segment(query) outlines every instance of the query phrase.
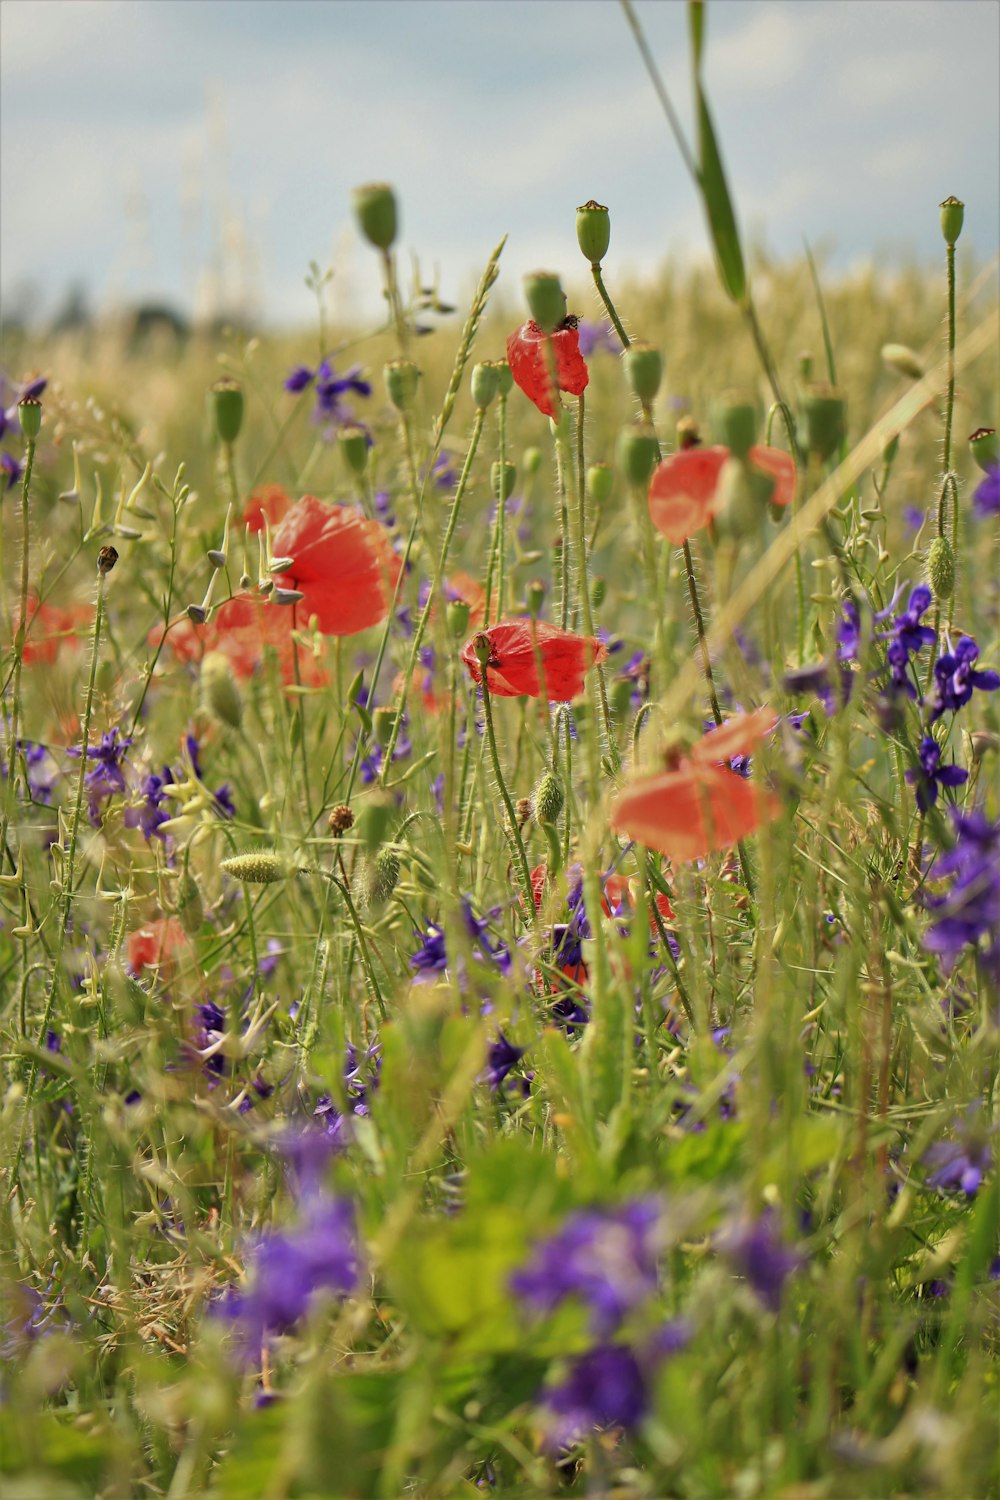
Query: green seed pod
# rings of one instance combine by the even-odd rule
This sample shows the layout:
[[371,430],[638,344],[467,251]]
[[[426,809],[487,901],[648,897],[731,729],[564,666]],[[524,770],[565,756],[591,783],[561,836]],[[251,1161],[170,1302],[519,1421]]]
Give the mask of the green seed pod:
[[610,240],[610,218],[608,208],[594,200],[590,200],[576,210],[576,231],[579,246],[584,257],[594,266],[599,266],[608,252]]
[[27,442],[34,442],[39,435],[42,423],[42,406],[40,400],[34,396],[25,396],[18,403],[17,410],[22,434]]
[[339,429],[337,436],[340,449],[350,470],[359,477],[366,473],[369,457],[369,442],[367,434],[363,428],[354,424],[349,424]]
[[555,823],[563,808],[565,800],[563,789],[553,772],[549,771],[542,776],[537,785],[533,797],[534,813],[538,823]]
[[493,363],[498,372],[499,394],[502,400],[508,396],[513,387],[513,375],[507,360],[500,360]]
[[522,467],[525,474],[528,478],[533,478],[538,472],[542,462],[542,451],[536,447],[529,447],[522,453]]
[[950,543],[946,537],[940,535],[934,539],[929,549],[926,562],[927,578],[935,597],[942,600],[950,598],[954,590],[955,578],[955,557]]
[[373,247],[385,251],[389,249],[396,239],[398,228],[397,204],[393,189],[385,183],[370,183],[355,188],[352,195],[354,213],[363,236]]
[[204,917],[204,909],[200,891],[187,866],[185,866],[178,885],[176,901],[177,914],[183,928],[188,935],[192,935],[199,931]]
[[964,203],[955,197],[951,196],[940,204],[940,220],[942,232],[946,243],[949,247],[953,247],[960,236],[964,220]]
[[526,607],[529,614],[532,618],[537,618],[542,608],[546,592],[546,585],[542,579],[534,579],[528,585],[526,591]]
[[590,503],[599,509],[603,507],[610,498],[614,482],[614,475],[610,466],[602,462],[598,462],[589,466],[586,475],[586,493]]
[[592,579],[590,591],[592,608],[596,610],[601,608],[605,600],[607,593],[607,580],[602,576],[597,576]]
[[471,378],[471,390],[472,398],[477,410],[484,411],[496,397],[499,389],[499,373],[496,365],[491,362],[480,362],[473,367]]
[[513,493],[517,476],[517,469],[515,464],[508,462],[504,464],[502,470],[499,461],[494,461],[491,467],[491,487],[494,498],[506,501]]
[[368,852],[372,853],[385,842],[390,822],[396,817],[396,805],[392,796],[386,793],[377,792],[368,796],[356,818],[355,825],[357,836]]
[[372,717],[376,742],[383,748],[387,747],[391,738],[397,717],[397,710],[391,706],[380,706],[374,710]]
[[554,333],[566,317],[566,297],[557,274],[544,271],[536,271],[525,276],[524,281],[525,296],[531,318],[543,333]]
[[643,490],[647,486],[659,456],[659,446],[654,432],[646,423],[638,422],[621,429],[617,444],[617,455],[618,465],[630,486]]
[[756,440],[757,424],[757,412],[754,405],[730,395],[722,399],[715,407],[713,413],[713,425],[719,441],[729,449],[732,456],[737,459],[745,459]]
[[380,849],[366,869],[363,888],[363,898],[366,906],[382,906],[391,896],[398,882],[400,871],[400,861],[394,846],[386,844]]
[[217,651],[209,651],[203,658],[200,671],[200,682],[204,706],[216,719],[234,729],[239,729],[242,721],[243,701],[233,675],[232,666],[227,656]]
[[446,613],[446,619],[449,632],[453,639],[463,639],[468,631],[470,616],[470,606],[464,599],[454,599],[448,602]]
[[412,407],[414,401],[421,372],[412,361],[397,359],[386,364],[383,373],[384,382],[389,399],[399,412],[405,411]]
[[235,380],[225,377],[214,383],[211,391],[216,431],[221,442],[228,444],[234,443],[241,429],[244,409],[244,401],[242,389]]
[[758,532],[766,512],[766,506],[774,487],[774,480],[753,469],[746,461],[731,457],[724,463],[719,476],[719,491],[721,506],[716,522],[719,531],[725,536],[736,539],[743,539]]
[[884,363],[895,372],[916,380],[922,378],[925,372],[922,364],[915,352],[907,346],[899,343],[886,343],[881,350],[881,357]]
[[290,861],[273,850],[262,849],[246,851],[220,861],[220,868],[227,874],[244,883],[257,884],[269,884],[284,880],[294,873],[295,867]]
[[663,371],[663,360],[660,351],[647,343],[635,341],[625,352],[622,361],[631,389],[644,408],[648,407],[655,399],[660,387]]
[[983,428],[974,431],[968,439],[971,455],[979,467],[985,471],[1000,464],[1000,442],[995,428]]
[[846,403],[842,395],[832,387],[815,387],[803,398],[800,409],[800,419],[803,445],[810,454],[815,456],[822,462],[826,462],[839,447],[846,433]]

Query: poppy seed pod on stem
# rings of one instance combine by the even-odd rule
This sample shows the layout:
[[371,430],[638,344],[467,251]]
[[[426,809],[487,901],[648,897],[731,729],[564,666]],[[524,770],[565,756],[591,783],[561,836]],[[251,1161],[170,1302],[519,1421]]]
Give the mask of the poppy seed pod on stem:
[[610,498],[614,482],[613,470],[605,463],[599,462],[589,466],[586,476],[586,489],[587,497],[593,505],[599,508],[603,507]]
[[27,442],[34,442],[39,435],[42,423],[42,405],[36,396],[25,396],[19,401],[17,406],[18,416],[22,433]]
[[524,281],[525,296],[531,318],[543,334],[555,333],[566,318],[567,304],[559,276],[555,273],[544,271],[536,271],[525,276]]
[[517,475],[517,469],[515,464],[511,462],[506,462],[501,466],[500,461],[494,461],[491,467],[491,487],[494,497],[498,500],[507,500],[513,493]]
[[840,392],[831,387],[816,387],[803,398],[800,409],[801,441],[803,448],[822,462],[826,462],[839,447],[846,433],[846,403]]
[[338,430],[337,438],[340,449],[351,471],[359,477],[364,474],[368,466],[369,448],[369,440],[364,428],[354,424],[348,424]]
[[582,253],[592,266],[599,266],[608,252],[610,240],[610,217],[608,208],[592,199],[576,210],[576,230],[579,247]]
[[714,408],[712,424],[719,442],[725,445],[734,458],[745,459],[755,442],[757,425],[757,411],[753,404],[731,396],[723,398]]
[[630,486],[644,489],[649,482],[659,456],[659,445],[654,433],[647,423],[636,422],[622,429],[617,442],[618,465]]
[[655,399],[660,387],[663,371],[663,359],[659,350],[644,342],[634,341],[621,357],[630,387],[644,409],[649,407]]
[[470,381],[472,398],[477,410],[482,411],[489,407],[499,391],[500,377],[496,365],[491,362],[480,362],[473,367]]
[[985,473],[997,466],[1000,461],[1000,443],[997,432],[994,428],[978,428],[968,439],[970,453],[977,464]]
[[956,197],[950,196],[940,204],[940,220],[942,232],[946,243],[949,247],[953,247],[959,238],[962,231],[964,220],[964,203]]
[[244,400],[241,386],[233,379],[225,377],[213,384],[211,393],[216,431],[221,443],[230,444],[235,442],[241,429],[244,409]]
[[353,208],[362,234],[373,247],[386,252],[395,241],[398,229],[397,203],[393,189],[385,183],[370,183],[355,188],[352,195]]
[[398,359],[389,362],[384,366],[383,377],[388,397],[392,404],[401,412],[408,410],[413,406],[421,370],[411,361]]

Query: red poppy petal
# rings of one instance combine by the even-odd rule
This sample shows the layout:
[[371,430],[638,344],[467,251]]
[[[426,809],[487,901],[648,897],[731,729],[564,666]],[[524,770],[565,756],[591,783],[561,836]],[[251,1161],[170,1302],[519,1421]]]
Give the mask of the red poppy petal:
[[651,479],[649,491],[649,510],[653,526],[678,546],[707,524],[719,508],[718,487],[721,470],[729,455],[725,447],[695,448],[680,450],[658,465]]
[[331,506],[308,494],[294,504],[272,537],[273,553],[294,558],[284,577],[304,594],[297,617],[304,622],[315,614],[321,634],[351,635],[385,620],[401,565],[385,529],[347,506]]
[[706,733],[690,750],[689,758],[692,763],[703,765],[719,764],[730,760],[736,756],[752,753],[759,743],[771,733],[779,722],[779,717],[769,708],[763,707],[753,712],[734,716],[717,728]]
[[610,810],[611,827],[664,854],[677,863],[699,859],[713,850],[726,848],[753,832],[760,823],[776,815],[780,806],[777,800],[755,783],[721,767],[687,767],[639,781],[624,790]]
[[[543,414],[552,417],[554,413],[547,357],[545,347],[546,337],[534,322],[529,320],[507,338],[507,358],[514,381]],[[571,327],[558,330],[552,337],[557,389],[579,396],[589,383],[589,372],[579,348],[579,332]]]
[[749,455],[751,466],[775,480],[774,489],[770,498],[770,503],[780,507],[786,506],[794,500],[796,486],[796,468],[792,456],[783,450],[767,446],[753,446]]
[[[562,630],[547,623],[522,620],[501,621],[484,633],[491,644],[487,679],[491,693],[501,697],[540,696],[544,692],[549,701],[569,701],[582,691],[586,672],[607,655],[607,649],[598,639]],[[464,647],[460,656],[476,683],[482,680],[473,637]],[[539,663],[545,686],[539,680]]]

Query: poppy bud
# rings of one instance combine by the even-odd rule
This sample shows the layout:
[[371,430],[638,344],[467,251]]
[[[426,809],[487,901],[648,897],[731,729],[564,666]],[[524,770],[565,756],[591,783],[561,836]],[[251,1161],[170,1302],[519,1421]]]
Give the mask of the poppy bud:
[[499,373],[493,362],[480,362],[473,367],[471,378],[471,390],[472,398],[477,410],[484,411],[491,403],[499,391]]
[[594,200],[590,200],[576,210],[576,228],[578,243],[582,253],[592,266],[599,266],[608,252],[610,240],[610,218],[608,209]]
[[719,478],[719,496],[721,503],[721,512],[718,518],[719,529],[732,538],[742,538],[750,535],[759,528],[764,513],[764,509],[774,490],[774,479],[754,469],[744,461],[731,457],[723,464]]
[[294,865],[274,850],[263,849],[246,851],[220,861],[220,868],[227,874],[243,883],[258,884],[274,883],[287,878],[294,872]]
[[214,384],[211,391],[216,431],[221,442],[228,444],[235,442],[242,425],[244,405],[243,393],[239,383],[225,376]]
[[513,492],[516,481],[517,473],[516,465],[507,461],[502,467],[498,460],[491,465],[491,487],[494,497],[498,500],[506,501]]
[[494,366],[498,372],[499,394],[501,399],[507,398],[514,385],[513,374],[507,360],[494,361]]
[[960,236],[964,220],[964,203],[955,197],[950,196],[940,204],[940,220],[942,232],[946,243],[949,247],[953,247]]
[[116,565],[119,555],[116,549],[110,545],[100,547],[97,559],[97,567],[100,574],[105,577]]
[[397,715],[397,709],[391,706],[381,706],[376,708],[372,714],[372,718],[376,742],[384,749],[389,744],[395,726]]
[[349,424],[339,429],[337,436],[340,449],[351,471],[357,476],[361,476],[365,473],[368,464],[369,446],[368,435],[362,427],[353,424]]
[[536,820],[540,823],[555,823],[563,809],[565,798],[561,785],[553,772],[548,771],[541,777],[534,792],[533,801]]
[[388,397],[394,406],[401,412],[409,409],[413,404],[420,375],[419,368],[410,360],[395,360],[385,364],[383,376]]
[[234,729],[239,729],[242,720],[243,701],[233,676],[232,667],[228,657],[217,651],[209,651],[203,659],[200,672],[200,682],[205,706],[215,718]]
[[367,906],[382,906],[391,896],[399,879],[400,865],[398,855],[392,845],[384,845],[378,852],[366,870],[363,887],[363,900]]
[[634,423],[620,430],[617,446],[618,465],[631,486],[642,489],[647,486],[659,456],[659,447],[655,434],[646,423]]
[[566,316],[566,298],[557,273],[538,271],[524,277],[525,294],[531,319],[542,333],[552,334],[559,328]]
[[908,346],[898,343],[888,343],[882,346],[881,355],[883,362],[891,369],[899,374],[905,375],[914,380],[922,378],[924,372],[924,368],[917,355]]
[[756,439],[757,413],[753,404],[731,397],[722,399],[713,412],[713,425],[716,429],[718,441],[726,446],[734,458],[745,459]]
[[468,629],[470,616],[470,605],[463,599],[454,599],[449,602],[446,611],[446,618],[449,632],[454,639],[462,639],[466,634]]
[[631,389],[644,408],[648,407],[654,401],[661,383],[663,371],[663,362],[661,352],[647,343],[633,342],[625,352],[622,360]]
[[602,576],[596,576],[592,581],[590,590],[592,607],[596,610],[600,609],[605,600],[607,592],[607,580]]
[[389,185],[381,183],[371,183],[355,188],[352,195],[354,212],[360,229],[363,235],[373,247],[385,251],[391,247],[397,236],[397,208],[395,194]]
[[939,599],[949,599],[953,593],[955,580],[955,557],[950,543],[945,536],[938,536],[933,541],[927,555],[927,578],[935,596]]
[[542,460],[541,450],[536,447],[530,447],[524,450],[522,457],[522,466],[527,477],[532,478],[539,470]]
[[199,931],[204,917],[204,910],[200,892],[197,884],[191,875],[189,869],[185,867],[178,885],[176,904],[177,915],[186,934],[193,935]]
[[27,442],[34,442],[38,437],[42,423],[42,408],[41,403],[36,396],[25,396],[18,403],[17,409],[22,433]]
[[802,401],[800,412],[803,447],[824,463],[838,449],[846,431],[846,404],[844,399],[833,387],[815,387]]
[[696,421],[691,415],[685,415],[678,420],[676,430],[678,447],[682,452],[699,446],[701,442],[700,432]]
[[338,838],[352,827],[354,823],[354,815],[348,804],[338,804],[331,811],[328,817],[328,826],[333,837]]
[[357,835],[370,854],[384,843],[390,822],[395,815],[395,800],[389,795],[375,795],[368,797],[356,819]]
[[601,461],[588,467],[586,478],[586,489],[587,497],[593,505],[599,509],[605,505],[610,498],[614,481],[613,472],[609,466]]
[[980,428],[971,434],[968,440],[971,454],[978,466],[985,471],[997,466],[1000,461],[1000,444],[996,430],[992,428]]
[[528,585],[526,591],[526,603],[527,611],[533,618],[537,618],[541,611],[547,587],[542,579],[534,579]]

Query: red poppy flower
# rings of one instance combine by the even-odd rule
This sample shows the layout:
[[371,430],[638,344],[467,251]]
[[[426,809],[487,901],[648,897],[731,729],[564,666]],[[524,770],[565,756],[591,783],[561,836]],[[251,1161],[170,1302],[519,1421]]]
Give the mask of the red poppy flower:
[[[653,474],[649,490],[649,510],[653,526],[678,546],[708,524],[721,508],[722,498],[719,492],[719,481],[722,469],[730,455],[727,447],[683,448],[659,464]],[[775,481],[770,503],[782,506],[789,504],[794,497],[796,477],[795,465],[791,455],[782,450],[763,446],[755,446],[750,449],[749,460],[752,467]]]
[[175,953],[185,946],[188,939],[177,917],[158,918],[129,933],[127,942],[128,962],[133,974],[141,974],[145,968],[163,968],[169,965]]
[[277,484],[267,484],[252,492],[245,507],[243,521],[253,534],[263,531],[265,517],[272,530],[283,518],[292,504],[290,496],[282,486]]
[[272,535],[273,556],[294,558],[281,580],[304,593],[297,616],[303,623],[315,614],[322,634],[339,636],[355,634],[381,622],[387,616],[401,563],[392,550],[390,536],[379,523],[344,505],[330,505],[308,494],[293,505]]
[[[604,660],[607,654],[606,646],[594,637],[580,635],[528,617],[499,621],[483,633],[489,642],[490,653],[487,665],[487,681],[491,693],[500,697],[545,696],[550,701],[568,702],[582,691],[585,674],[590,667]],[[474,636],[464,647],[460,656],[477,685],[482,680]]]
[[[545,347],[546,336],[534,321],[528,320],[508,337],[506,346],[508,363],[515,383],[545,416],[553,417],[555,412],[550,385],[548,358]],[[579,334],[576,325],[571,323],[550,335],[558,390],[579,396],[589,383],[589,373],[579,347]]]
[[41,662],[52,663],[56,661],[63,645],[80,646],[79,630],[83,627],[92,627],[94,607],[88,604],[79,604],[62,607],[48,603],[38,604],[37,598],[29,596],[27,602],[27,631],[23,652],[23,663]]
[[[267,647],[275,652],[282,681],[287,684],[296,680],[295,658],[298,654],[299,677],[305,686],[319,686],[328,679],[311,650],[293,641],[295,617],[291,608],[267,602],[257,594],[244,593],[235,596],[217,608],[208,623],[198,625],[184,618],[173,625],[167,636],[167,643],[178,660],[184,662],[200,662],[208,651],[219,651],[229,659],[235,678],[247,680],[261,669]],[[155,647],[163,637],[163,627],[155,627],[148,637],[148,643]]]
[[750,752],[774,726],[774,717],[765,708],[753,714],[738,716],[703,737],[679,767],[635,782],[624,790],[610,809],[611,827],[679,862],[696,860],[715,850],[730,847],[780,812],[780,802],[760,784],[737,774],[716,762]]
[[[630,916],[636,904],[633,889],[635,883],[619,875],[609,875],[603,882],[602,908],[607,916],[625,917]],[[668,898],[663,892],[657,892],[655,896],[656,907],[664,923],[673,919],[675,915]],[[657,929],[654,914],[650,910],[649,923],[652,932],[657,933]]]

